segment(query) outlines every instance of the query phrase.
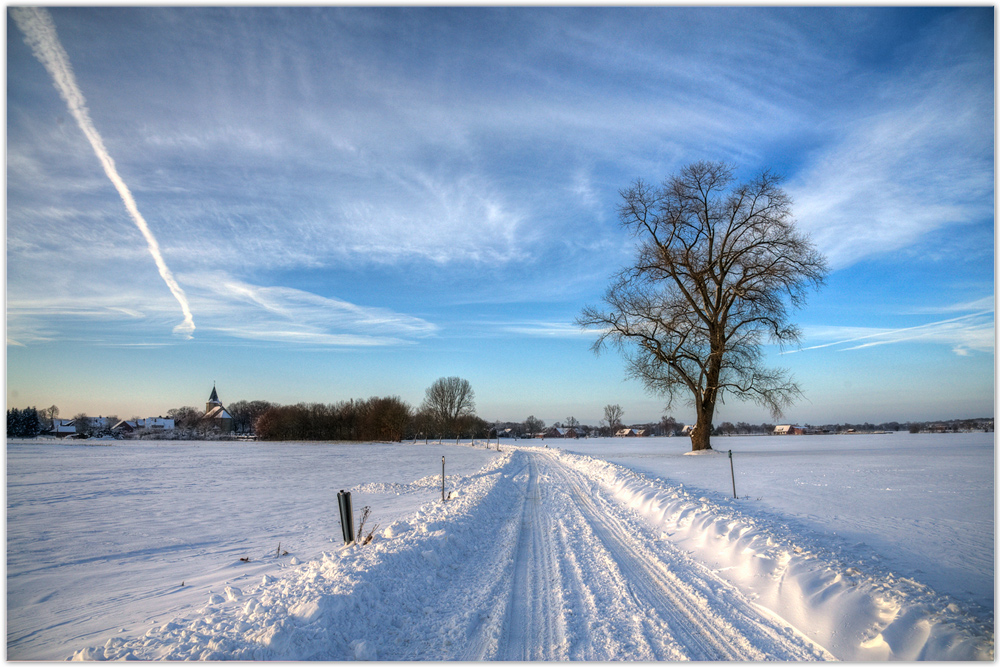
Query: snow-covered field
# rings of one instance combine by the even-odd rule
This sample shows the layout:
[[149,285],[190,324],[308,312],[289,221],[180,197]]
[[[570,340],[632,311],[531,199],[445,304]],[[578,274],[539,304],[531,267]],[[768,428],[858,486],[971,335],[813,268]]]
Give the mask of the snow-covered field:
[[[367,504],[373,507],[372,520],[385,526],[440,496],[441,456],[445,454],[447,475],[471,476],[497,454],[482,448],[371,444],[232,443],[111,441],[98,444],[12,441],[7,446],[7,604],[8,658],[59,660],[100,639],[146,632],[152,623],[204,604],[211,592],[222,593],[227,582],[240,587],[293,568],[292,558],[304,563],[342,545],[336,492],[367,483],[379,483],[372,493],[352,494],[356,511]],[[274,559],[279,543],[290,555]]]
[[[45,442],[7,443],[7,571],[8,659],[215,658],[262,659],[738,659],[964,659],[993,657],[993,435],[899,435],[715,439],[716,449],[733,449],[739,500],[733,500],[728,458],[722,453],[686,457],[685,439],[549,441],[497,452],[467,445],[113,442],[108,446]],[[339,489],[351,489],[356,513],[367,504],[380,527],[371,545],[343,548],[335,496]],[[447,456],[449,502],[440,502],[440,456]]]

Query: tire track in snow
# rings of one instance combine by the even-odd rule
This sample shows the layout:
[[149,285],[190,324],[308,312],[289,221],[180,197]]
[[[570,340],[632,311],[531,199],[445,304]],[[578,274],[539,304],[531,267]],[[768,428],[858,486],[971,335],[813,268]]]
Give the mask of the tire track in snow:
[[[628,592],[637,606],[647,608],[661,620],[687,652],[690,659],[702,661],[711,660],[759,661],[768,658],[766,654],[741,641],[735,629],[705,610],[705,599],[686,587],[661,564],[637,553],[635,541],[629,539],[626,530],[599,510],[578,488],[573,488],[573,495],[602,545],[608,552],[627,582]],[[567,484],[573,483],[566,477]]]
[[564,660],[565,633],[563,620],[561,588],[555,585],[560,579],[553,540],[554,528],[552,518],[545,509],[550,499],[547,486],[539,484],[536,459],[532,457],[528,461],[528,476],[521,513],[518,541],[515,551],[514,584],[505,619],[497,659],[511,661]]
[[[670,564],[680,571],[676,574],[645,543],[655,540],[651,535],[637,536],[640,525],[629,522],[626,509],[594,492],[584,475],[567,467],[545,452],[522,451],[514,458],[527,457],[527,480],[518,541],[514,551],[513,583],[496,657],[507,660],[563,659],[580,655],[567,643],[567,623],[563,599],[564,591],[575,586],[565,575],[574,572],[578,597],[581,592],[587,604],[577,604],[587,617],[578,623],[606,636],[595,646],[593,636],[571,638],[586,641],[585,659],[628,658],[670,660],[678,659],[755,661],[768,659],[805,660],[823,656],[823,652],[807,644],[779,621],[759,613],[741,594],[705,568],[677,556]],[[570,543],[565,536],[565,525],[582,537]],[[559,512],[558,526],[552,517]]]

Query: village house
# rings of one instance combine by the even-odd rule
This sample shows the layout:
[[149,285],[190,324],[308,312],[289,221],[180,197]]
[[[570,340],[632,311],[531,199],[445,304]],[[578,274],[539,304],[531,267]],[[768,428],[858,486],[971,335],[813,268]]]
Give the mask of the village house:
[[126,434],[145,429],[158,432],[175,430],[175,419],[160,417],[140,419],[128,420],[121,420],[110,429],[115,433],[120,434]]
[[[174,431],[177,427],[174,418],[160,417],[137,418],[113,421],[105,417],[89,417],[84,425],[75,419],[52,419],[52,428],[45,430],[45,434],[59,438],[67,438],[86,437],[110,432],[117,436],[128,436],[142,432],[165,432]],[[223,433],[232,433],[234,429],[234,419],[219,399],[215,385],[206,404],[205,412],[198,421],[199,426]]]
[[69,419],[61,419],[57,418],[52,420],[53,422],[53,427],[50,433],[58,438],[63,438],[71,435],[75,435],[77,431],[75,420]]
[[56,418],[52,420],[53,425],[51,430],[45,431],[49,435],[53,435],[58,438],[75,437],[83,432],[84,437],[88,432],[101,431],[111,428],[110,418],[98,417],[93,418],[88,418],[85,425],[81,424],[75,419],[62,419]]
[[550,427],[544,432],[543,437],[548,438],[565,438],[576,439],[582,437],[582,434],[574,428],[556,427]]
[[777,435],[806,435],[806,430],[804,427],[796,425],[776,425],[772,434]]

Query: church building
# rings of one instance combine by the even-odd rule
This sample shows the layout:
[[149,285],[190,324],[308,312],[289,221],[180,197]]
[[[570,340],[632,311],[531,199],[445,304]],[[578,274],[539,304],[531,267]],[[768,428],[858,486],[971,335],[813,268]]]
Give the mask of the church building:
[[219,399],[214,384],[211,394],[206,404],[206,411],[201,421],[215,427],[222,433],[231,433],[234,429],[233,419]]

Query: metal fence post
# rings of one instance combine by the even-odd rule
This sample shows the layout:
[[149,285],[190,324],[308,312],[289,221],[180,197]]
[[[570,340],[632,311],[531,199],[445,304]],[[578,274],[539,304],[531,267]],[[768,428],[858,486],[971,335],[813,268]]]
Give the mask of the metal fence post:
[[353,511],[350,491],[349,493],[342,490],[338,493],[338,502],[342,527],[342,531],[345,544],[349,544],[354,541]]
[[442,456],[442,474],[441,483],[442,501],[445,501],[445,456]]

